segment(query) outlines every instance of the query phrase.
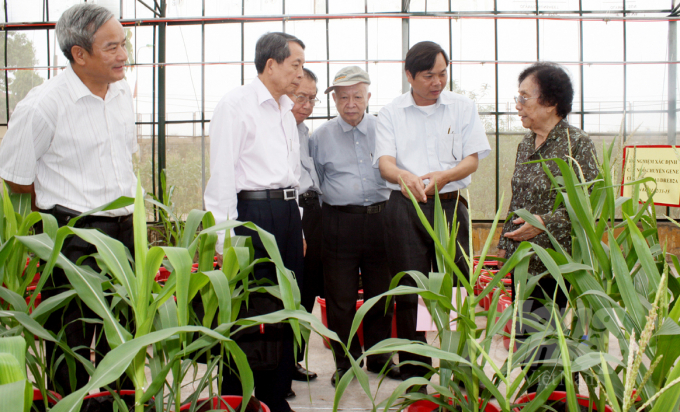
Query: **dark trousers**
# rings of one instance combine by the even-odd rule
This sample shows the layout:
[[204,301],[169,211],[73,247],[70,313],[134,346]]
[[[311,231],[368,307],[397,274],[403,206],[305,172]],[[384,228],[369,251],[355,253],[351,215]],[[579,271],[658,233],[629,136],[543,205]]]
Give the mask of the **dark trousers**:
[[[63,309],[55,311],[49,316],[44,327],[57,335],[64,328],[63,337],[70,348],[86,359],[90,359],[90,347],[95,337],[95,366],[110,350],[101,323],[91,323],[84,320],[102,320],[76,296]],[[52,342],[46,341],[46,364],[56,364],[53,377],[48,379],[48,388],[65,396],[86,385],[90,377],[85,368],[77,359],[75,363],[75,388],[70,385],[69,369],[62,350]],[[121,223],[91,217],[79,220],[76,227],[98,229],[107,235],[118,240],[134,254],[134,246],[133,220],[131,217]],[[97,253],[96,247],[76,236],[70,236],[65,241],[61,251],[66,258],[75,263],[80,257]],[[43,301],[67,290],[69,281],[61,268],[55,267],[52,275],[41,292]],[[133,383],[124,374],[119,385],[119,389],[134,389]],[[100,271],[95,259],[89,256],[81,263],[96,271]],[[55,215],[60,227],[65,225],[67,221],[62,215]],[[121,323],[125,324],[126,320],[122,319]]]
[[[322,209],[323,235],[323,265],[328,327],[338,334],[339,338],[347,344],[352,322],[355,316],[360,274],[362,279],[365,301],[388,290],[391,277],[388,270],[384,238],[383,212],[372,214],[354,214],[340,211],[325,203]],[[391,336],[392,305],[385,314],[385,299],[381,299],[365,316],[363,322],[364,346],[368,348]],[[331,341],[336,359],[336,368],[341,369],[349,369],[352,365],[339,344]],[[356,335],[349,346],[351,355],[356,359],[363,353]],[[368,358],[369,364],[382,367],[389,357],[387,354]]]
[[[303,271],[303,256],[302,229],[299,209],[295,201],[287,201],[279,199],[268,200],[239,200],[237,207],[239,221],[251,221],[274,236],[285,266],[294,272],[300,285]],[[281,344],[281,351],[278,355],[279,360],[278,365],[275,369],[267,370],[253,370],[255,389],[255,396],[269,406],[272,412],[290,412],[290,407],[285,398],[291,386],[292,376],[292,367],[294,360],[294,350],[292,330],[286,325],[280,334]],[[221,392],[226,395],[242,395],[241,383],[238,375],[225,372],[223,376],[223,382]],[[234,228],[235,235],[252,236],[255,254],[254,259],[269,257],[258,235],[254,231],[242,227]],[[268,279],[277,284],[276,269],[272,263],[257,264],[254,271],[255,279]]]
[[[410,199],[403,196],[401,192],[394,190],[391,195],[385,211],[385,232],[390,272],[392,276],[402,271],[415,270],[428,276],[431,271],[437,271],[434,242],[423,226]],[[413,294],[396,297],[397,334],[399,338],[426,342],[425,332],[416,331],[418,298]],[[458,203],[457,220],[460,225],[457,236],[456,264],[463,273],[468,273],[468,267],[459,248],[462,244],[465,253],[469,255],[469,229],[467,208],[455,199],[441,201],[448,222],[451,223],[456,203]],[[402,379],[424,375],[428,370],[422,366],[405,364],[400,367]],[[399,352],[399,362],[416,361],[431,365],[431,358],[412,354]],[[431,225],[434,225],[434,199],[429,199],[426,204],[418,203]],[[410,276],[404,276],[399,285],[417,286]]]
[[[301,291],[301,305],[311,314],[315,303],[316,296],[324,297],[324,288],[322,258],[322,236],[321,205],[318,198],[301,199],[300,206],[303,207],[302,226],[307,246],[306,252],[304,258],[304,280]],[[297,358],[298,362],[302,360],[305,352],[305,344],[304,340],[298,352]]]
[[[521,301],[521,315],[526,319],[547,324],[551,318],[553,303],[558,316],[563,316],[568,303],[568,298],[559,287],[556,280],[549,275],[545,275],[538,283],[532,292]],[[540,345],[534,362],[529,369],[527,376],[528,378],[541,367],[543,361],[553,358],[559,349],[558,344]],[[518,345],[523,344],[525,340],[529,338],[530,334],[539,332],[524,321],[521,329],[518,321],[516,327],[516,340]],[[539,389],[539,385],[546,385],[561,373],[561,369],[552,372],[548,371],[540,376],[539,381],[529,387],[528,392],[535,392]],[[566,386],[563,380],[557,385],[556,391],[566,391]],[[515,289],[515,281],[513,276],[512,292],[513,298],[517,296]],[[578,384],[578,374],[574,374],[574,379]],[[570,285],[565,279],[566,286],[569,290]],[[555,318],[550,324],[555,327]],[[532,351],[528,356],[534,355]],[[547,306],[540,301],[546,302]],[[552,298],[555,293],[555,299]]]

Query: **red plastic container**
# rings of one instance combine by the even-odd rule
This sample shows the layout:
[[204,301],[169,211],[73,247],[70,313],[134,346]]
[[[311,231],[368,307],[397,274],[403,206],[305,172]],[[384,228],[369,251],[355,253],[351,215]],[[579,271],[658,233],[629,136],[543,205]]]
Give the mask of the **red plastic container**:
[[[326,302],[324,298],[317,297],[316,299],[320,306],[321,310],[322,323],[328,328],[326,309]],[[392,332],[391,337],[396,338],[397,336],[396,329],[397,331],[396,316],[396,301],[394,307],[394,311],[392,323]],[[364,343],[363,338],[363,321],[359,327],[357,331],[357,336],[359,340],[361,346],[363,347]],[[358,299],[356,305],[356,311],[363,305],[363,299]],[[328,340],[324,338],[324,346],[328,349],[330,349],[330,344]]]
[[[548,401],[562,401],[566,402],[567,397],[566,392],[560,391],[555,391],[549,396]],[[592,402],[593,406],[593,410],[596,411],[597,410],[595,405],[588,397],[580,395],[576,395],[578,404],[582,406],[588,407]],[[523,403],[527,403],[534,399],[537,393],[529,393],[517,399],[515,403],[519,404]],[[612,408],[608,406],[605,406],[605,412],[613,412]],[[522,406],[513,409],[514,412],[518,412],[522,410]]]
[[[51,405],[55,405],[58,401],[62,399],[62,397],[57,393],[52,391],[48,391],[48,403]],[[37,389],[33,389],[33,402],[41,401],[44,399],[41,392]]]
[[[510,319],[504,328],[504,332],[508,334],[508,336],[503,335],[503,346],[504,344],[505,349],[509,351],[510,347],[510,338],[509,336],[511,332],[512,324],[512,319],[511,321]],[[518,350],[517,349],[517,343],[515,343],[514,351]]]
[[[212,398],[212,409],[223,410],[228,410],[227,405],[228,405],[233,409],[241,404],[242,396],[225,395],[224,396]],[[181,411],[187,411],[191,408],[191,404],[187,404],[178,409]],[[263,412],[271,412],[267,405],[261,402]],[[197,400],[197,404],[200,405],[209,400],[207,398]]]
[[[428,400],[420,400],[408,406],[406,410],[408,412],[431,412],[436,411],[439,405],[435,403]],[[501,410],[496,406],[488,402],[485,408],[484,407],[484,412],[500,412]],[[439,397],[439,395],[435,393],[434,397]],[[480,398],[480,407],[483,402]],[[452,404],[452,401],[449,401],[449,404]],[[468,396],[465,396],[466,401]]]

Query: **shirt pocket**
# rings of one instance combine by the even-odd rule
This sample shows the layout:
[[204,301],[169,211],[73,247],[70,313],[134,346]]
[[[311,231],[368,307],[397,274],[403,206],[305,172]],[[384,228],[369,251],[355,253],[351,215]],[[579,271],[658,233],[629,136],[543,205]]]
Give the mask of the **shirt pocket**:
[[448,133],[442,133],[437,138],[437,151],[438,159],[441,165],[446,168],[450,168],[456,165],[462,158],[462,139],[459,133],[452,132]]

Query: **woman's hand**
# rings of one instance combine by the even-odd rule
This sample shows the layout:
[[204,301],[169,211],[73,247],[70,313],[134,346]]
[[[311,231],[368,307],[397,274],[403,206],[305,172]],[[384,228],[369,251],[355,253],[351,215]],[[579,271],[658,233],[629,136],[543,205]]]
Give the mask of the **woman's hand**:
[[[543,230],[537,228],[527,223],[521,218],[518,218],[512,221],[515,224],[523,224],[521,227],[514,231],[503,234],[506,237],[518,242],[529,240],[535,237],[543,232]],[[537,215],[534,215],[543,225],[544,223],[541,217]]]

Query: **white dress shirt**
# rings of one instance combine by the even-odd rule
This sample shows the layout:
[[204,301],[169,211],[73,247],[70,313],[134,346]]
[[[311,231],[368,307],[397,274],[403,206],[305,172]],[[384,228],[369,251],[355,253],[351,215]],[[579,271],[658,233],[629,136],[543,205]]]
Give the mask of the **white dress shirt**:
[[[84,212],[110,202],[121,196],[135,196],[137,181],[133,170],[132,155],[138,149],[134,119],[133,103],[129,87],[125,81],[110,83],[104,100],[92,93],[69,65],[62,73],[30,91],[26,97],[17,105],[8,125],[8,130],[0,145],[0,177],[20,185],[34,184],[36,195],[36,206],[41,209],[49,209],[58,204],[77,211]],[[96,213],[103,216],[118,216],[131,214],[131,207]]]
[[[213,212],[216,223],[237,219],[237,193],[245,190],[249,191],[271,189],[294,188],[299,189],[300,169],[300,153],[298,131],[295,119],[291,111],[294,105],[293,101],[286,95],[282,95],[277,103],[258,77],[252,83],[233,89],[222,98],[215,109],[210,126],[210,169],[211,175],[204,194],[206,210]],[[221,253],[224,241],[223,231],[219,236],[216,250]]]
[[[424,109],[416,105],[410,91],[396,98],[379,111],[374,162],[374,167],[378,168],[378,161],[381,156],[391,156],[395,158],[397,167],[419,176],[432,172],[452,169],[465,157],[477,153],[480,161],[490,153],[490,148],[484,127],[479,117],[474,101],[464,96],[445,90],[441,94],[433,108]],[[463,179],[449,183],[443,188],[438,188],[441,194],[465,188],[471,183],[471,175]],[[393,190],[400,190],[400,185],[388,182],[387,186]]]

